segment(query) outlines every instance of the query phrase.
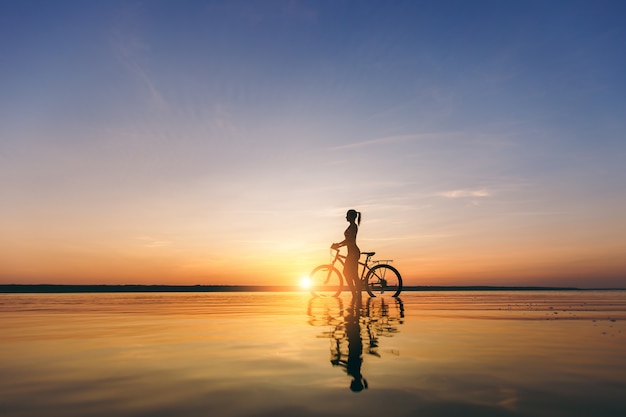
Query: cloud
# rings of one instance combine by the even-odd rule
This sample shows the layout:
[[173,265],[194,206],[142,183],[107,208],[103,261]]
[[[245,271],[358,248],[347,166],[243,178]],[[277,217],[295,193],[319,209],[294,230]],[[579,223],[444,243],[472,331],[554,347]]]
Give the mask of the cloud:
[[458,190],[453,190],[441,192],[437,193],[436,195],[447,198],[469,198],[467,197],[473,198],[477,198],[488,197],[492,195],[488,190],[484,189],[456,189]]
[[155,248],[162,247],[171,246],[173,242],[171,241],[163,240],[159,240],[154,238],[150,236],[140,236],[140,237],[135,238],[141,242],[142,242],[142,246],[148,248]]
[[151,102],[157,109],[163,109],[167,108],[167,103],[159,89],[155,85],[145,68],[139,62],[138,58],[140,51],[148,50],[149,46],[138,37],[130,34],[126,34],[120,31],[115,31],[111,37],[111,42],[115,52],[130,72],[140,80],[149,93]]
[[438,133],[421,133],[401,135],[389,136],[342,145],[330,148],[329,150],[335,150],[352,149],[370,146],[385,145],[393,143],[413,141],[416,140],[439,139],[458,136],[458,132],[440,132]]

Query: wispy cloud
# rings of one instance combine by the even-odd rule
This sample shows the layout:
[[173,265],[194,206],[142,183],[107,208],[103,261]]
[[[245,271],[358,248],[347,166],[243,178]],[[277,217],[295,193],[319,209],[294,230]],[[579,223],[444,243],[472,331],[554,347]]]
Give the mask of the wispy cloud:
[[459,132],[439,132],[435,133],[422,133],[401,135],[389,136],[358,142],[332,147],[329,150],[337,150],[352,149],[372,146],[385,145],[395,143],[406,142],[418,140],[435,139],[457,136]]
[[142,51],[148,50],[149,46],[138,37],[134,35],[126,34],[120,31],[115,31],[110,38],[115,52],[132,74],[138,78],[143,84],[149,93],[151,102],[157,109],[163,109],[167,108],[167,104],[162,94],[153,81],[144,67],[139,63],[138,54]]
[[457,198],[477,198],[488,197],[492,195],[492,193],[485,189],[459,189],[453,190],[440,192],[436,194],[437,196],[454,199]]
[[150,236],[140,236],[140,237],[135,238],[141,242],[142,242],[142,246],[148,248],[155,248],[162,247],[171,246],[172,242],[171,241],[159,240],[154,238]]

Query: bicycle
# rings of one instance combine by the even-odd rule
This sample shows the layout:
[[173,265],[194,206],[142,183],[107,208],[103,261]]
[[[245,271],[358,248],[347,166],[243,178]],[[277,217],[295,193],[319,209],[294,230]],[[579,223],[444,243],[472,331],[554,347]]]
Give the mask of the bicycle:
[[[376,252],[363,252],[360,254],[366,256],[364,263],[359,260],[359,264],[362,268],[359,280],[361,288],[366,290],[370,297],[382,296],[385,293],[392,297],[397,297],[400,293],[402,289],[402,279],[400,274],[397,269],[387,263],[393,260],[370,260]],[[338,262],[344,266],[346,257],[345,255],[341,255],[339,249],[332,249],[330,253],[334,250],[335,254],[330,264],[320,265],[313,269],[309,276],[311,284],[310,293],[315,296],[337,297],[342,291],[344,278],[342,274],[334,265]],[[371,266],[370,262],[376,265]]]

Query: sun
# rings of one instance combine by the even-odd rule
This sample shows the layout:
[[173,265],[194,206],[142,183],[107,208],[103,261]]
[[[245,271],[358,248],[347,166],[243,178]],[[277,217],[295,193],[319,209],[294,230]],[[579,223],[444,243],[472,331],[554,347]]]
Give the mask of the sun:
[[311,286],[311,281],[309,277],[307,276],[305,276],[300,279],[300,287],[304,289],[309,289]]

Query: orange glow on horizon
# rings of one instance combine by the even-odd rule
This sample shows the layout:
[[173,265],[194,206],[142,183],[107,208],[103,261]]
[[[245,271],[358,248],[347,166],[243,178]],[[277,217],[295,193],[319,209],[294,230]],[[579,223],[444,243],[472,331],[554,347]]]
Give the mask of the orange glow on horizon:
[[[315,251],[297,253],[292,256],[250,252],[244,259],[225,254],[220,258],[203,258],[200,254],[192,255],[161,251],[156,255],[133,253],[114,253],[67,250],[31,251],[28,256],[10,247],[3,255],[3,266],[0,277],[0,283],[105,284],[240,285],[306,285],[299,277],[306,276],[315,266],[328,262],[327,252],[323,249]],[[580,262],[571,262],[572,254],[542,253],[538,250],[515,253],[480,252],[460,253],[449,252],[447,256],[436,256],[432,253],[413,257],[397,257],[392,264],[401,272],[405,285],[527,285],[601,287],[624,287],[624,262],[617,254],[605,253],[603,257],[597,255],[595,259],[581,250],[578,254]]]

